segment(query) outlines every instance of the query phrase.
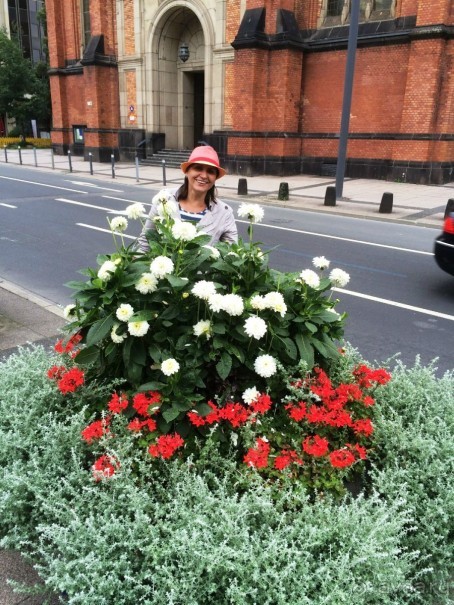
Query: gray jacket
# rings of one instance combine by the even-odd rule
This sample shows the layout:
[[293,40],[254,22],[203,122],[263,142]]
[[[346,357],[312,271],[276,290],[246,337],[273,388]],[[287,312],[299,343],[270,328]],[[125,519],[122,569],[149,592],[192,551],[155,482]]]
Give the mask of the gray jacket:
[[[208,245],[213,245],[221,241],[229,243],[236,243],[238,240],[238,234],[232,207],[217,199],[216,201],[211,203],[202,219],[197,224],[197,229],[212,237]],[[142,231],[136,242],[135,248],[141,252],[146,252],[149,248],[146,236],[147,231],[155,229],[155,223],[153,219],[158,215],[159,198],[162,194],[170,201],[177,205],[178,203],[176,196],[177,189],[171,191],[167,190],[158,193],[153,199],[151,209]],[[174,220],[180,220],[179,216],[174,216]]]

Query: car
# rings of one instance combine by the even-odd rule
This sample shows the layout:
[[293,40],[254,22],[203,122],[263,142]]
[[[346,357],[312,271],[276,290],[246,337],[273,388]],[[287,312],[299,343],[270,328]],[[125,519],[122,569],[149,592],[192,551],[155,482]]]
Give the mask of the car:
[[454,276],[454,210],[448,212],[445,216],[443,228],[443,232],[436,238],[434,248],[435,259],[439,267],[444,271]]

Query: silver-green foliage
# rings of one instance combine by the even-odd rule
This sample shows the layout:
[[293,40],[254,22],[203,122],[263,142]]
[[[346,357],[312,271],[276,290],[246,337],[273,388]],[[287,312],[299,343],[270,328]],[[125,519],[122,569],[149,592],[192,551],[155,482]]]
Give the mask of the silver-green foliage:
[[0,366],[0,527],[4,545],[34,552],[40,573],[51,591],[66,591],[68,604],[125,605],[140,603],[154,605],[340,605],[344,603],[407,605],[416,602],[447,605],[448,556],[453,553],[449,534],[453,480],[447,476],[449,447],[444,445],[453,428],[445,408],[452,405],[452,378],[437,380],[426,369],[398,370],[394,380],[384,391],[379,403],[377,465],[372,474],[380,495],[372,489],[369,496],[337,503],[327,498],[313,501],[289,486],[277,492],[258,479],[247,486],[228,459],[216,459],[215,446],[209,455],[210,465],[166,463],[156,467],[126,440],[114,440],[121,468],[111,480],[94,483],[80,431],[85,426],[84,403],[75,396],[63,398],[50,387],[44,374],[52,361],[41,348],[16,355]]

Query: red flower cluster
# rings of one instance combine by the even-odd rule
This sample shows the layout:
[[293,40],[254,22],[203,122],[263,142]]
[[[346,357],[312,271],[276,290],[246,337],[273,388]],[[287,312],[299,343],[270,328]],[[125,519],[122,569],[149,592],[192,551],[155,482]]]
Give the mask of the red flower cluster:
[[136,417],[128,424],[128,429],[133,432],[139,432],[146,428],[151,432],[155,431],[157,427],[156,422],[152,418],[148,418],[144,420],[140,420],[140,419]]
[[95,462],[92,467],[93,476],[96,482],[98,482],[104,479],[112,477],[115,473],[120,467],[119,461],[112,456],[107,455],[101,455]]
[[73,392],[79,387],[84,384],[84,372],[77,367],[67,370],[65,366],[57,366],[53,365],[47,372],[47,377],[56,381],[58,388],[63,395]]
[[145,417],[150,415],[149,410],[149,405],[158,405],[161,401],[161,397],[159,393],[154,391],[148,391],[148,392],[136,394],[133,398],[133,407],[137,412],[140,415]]
[[290,464],[295,463],[299,465],[303,465],[303,460],[300,458],[295,450],[282,450],[280,454],[275,458],[274,464],[274,468],[278,470],[282,470],[288,467]]
[[178,433],[173,433],[175,434],[162,435],[157,439],[157,443],[150,445],[148,450],[151,456],[156,457],[160,457],[164,459],[168,459],[172,457],[176,450],[184,445],[184,441]]
[[83,438],[86,442],[91,444],[95,439],[100,439],[104,435],[109,433],[109,427],[110,419],[111,418],[107,417],[101,420],[95,421],[88,425],[81,433]]
[[239,402],[227,402],[224,407],[218,408],[211,400],[207,404],[214,410],[207,415],[202,417],[196,412],[192,411],[187,414],[188,419],[194,426],[199,427],[211,425],[224,420],[230,423],[233,428],[237,428],[249,421],[254,421],[255,414],[264,414],[268,412],[272,405],[271,398],[266,394],[261,394],[247,407]]
[[268,465],[268,459],[270,451],[270,445],[267,439],[261,438],[257,438],[255,448],[250,448],[244,457],[243,462],[247,465],[258,469],[261,468],[266,468]]
[[54,349],[57,353],[62,354],[71,354],[73,358],[76,356],[78,351],[74,350],[76,346],[82,339],[82,335],[77,333],[72,335],[68,341],[64,343],[63,339],[59,339],[55,344]]
[[329,447],[329,443],[327,439],[322,437],[318,435],[313,435],[315,436],[310,436],[305,439],[302,445],[303,451],[309,455],[316,457],[320,457],[325,455],[328,451]]
[[369,388],[373,387],[377,385],[383,385],[390,381],[391,376],[386,370],[382,368],[376,369],[372,369],[365,365],[359,365],[353,370],[353,374],[355,377],[360,387],[365,388]]
[[108,409],[114,414],[120,414],[128,407],[129,403],[128,396],[124,393],[118,394],[114,392],[108,404]]

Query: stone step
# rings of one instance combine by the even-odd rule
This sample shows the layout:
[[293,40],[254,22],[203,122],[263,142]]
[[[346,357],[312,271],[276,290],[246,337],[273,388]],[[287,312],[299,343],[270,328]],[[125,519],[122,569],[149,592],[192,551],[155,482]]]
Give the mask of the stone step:
[[140,161],[141,165],[157,166],[161,166],[165,159],[165,166],[178,168],[182,162],[186,162],[189,157],[191,151],[185,150],[164,149]]

